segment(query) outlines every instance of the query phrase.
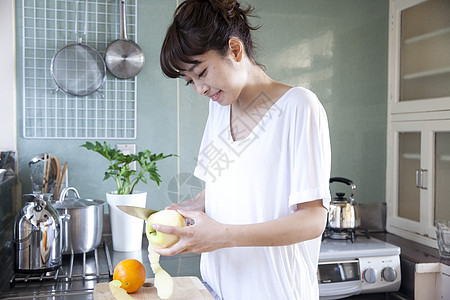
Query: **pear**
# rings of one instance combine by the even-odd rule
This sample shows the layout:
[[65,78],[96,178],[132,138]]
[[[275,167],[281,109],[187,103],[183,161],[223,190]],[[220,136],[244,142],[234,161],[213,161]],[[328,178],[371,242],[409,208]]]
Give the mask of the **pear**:
[[155,275],[155,279],[154,284],[157,290],[158,297],[162,299],[169,299],[173,293],[173,279],[159,264],[160,255],[153,251],[155,249],[159,249],[169,247],[175,244],[179,240],[179,236],[164,233],[154,230],[152,226],[154,224],[159,224],[182,227],[186,225],[184,218],[176,211],[172,210],[165,210],[152,214],[146,221],[146,236],[149,241],[148,252],[149,252],[148,256],[152,270]]
[[147,219],[146,224],[146,233],[148,240],[156,246],[163,248],[169,247],[179,241],[179,237],[175,235],[163,233],[158,231],[156,231],[152,228],[153,224],[160,224],[165,225],[176,226],[180,227],[185,226],[185,220],[177,211],[173,210],[163,210],[153,214]]

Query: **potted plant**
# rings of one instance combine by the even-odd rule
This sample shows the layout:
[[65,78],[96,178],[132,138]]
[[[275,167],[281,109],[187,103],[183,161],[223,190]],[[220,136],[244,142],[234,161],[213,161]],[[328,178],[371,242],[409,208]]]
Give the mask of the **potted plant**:
[[[105,193],[109,207],[113,245],[114,251],[135,251],[141,249],[142,239],[143,220],[127,215],[116,207],[118,205],[126,205],[142,207],[146,207],[146,201],[147,193],[135,190],[136,185],[140,182],[147,184],[147,178],[156,183],[159,188],[161,182],[161,178],[157,168],[156,162],[175,155],[155,154],[147,150],[142,151],[136,154],[125,154],[109,145],[105,142],[101,143],[97,141],[96,143],[87,142],[80,146],[98,153],[109,161],[109,165],[105,172],[104,180],[113,179],[116,183],[117,191]],[[135,161],[139,166],[138,170],[132,170],[129,165]]]

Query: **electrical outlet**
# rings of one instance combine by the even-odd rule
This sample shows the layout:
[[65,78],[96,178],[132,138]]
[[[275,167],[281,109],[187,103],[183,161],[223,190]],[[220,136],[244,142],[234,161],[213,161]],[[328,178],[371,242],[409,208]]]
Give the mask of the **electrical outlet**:
[[[136,154],[136,144],[117,144],[116,147],[119,150],[124,154]],[[136,162],[132,162],[130,165],[130,169],[132,170],[136,170],[137,167]]]

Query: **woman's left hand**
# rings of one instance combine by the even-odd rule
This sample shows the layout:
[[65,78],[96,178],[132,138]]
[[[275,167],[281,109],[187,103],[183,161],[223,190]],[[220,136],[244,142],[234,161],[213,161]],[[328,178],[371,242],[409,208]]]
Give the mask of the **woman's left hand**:
[[184,218],[194,220],[194,225],[182,227],[177,227],[158,224],[154,224],[153,228],[158,231],[179,236],[180,240],[175,244],[172,247],[153,250],[160,255],[171,256],[177,254],[190,252],[199,253],[208,252],[222,248],[227,247],[227,243],[225,239],[226,226],[218,222],[207,216],[204,212],[198,211],[178,211]]

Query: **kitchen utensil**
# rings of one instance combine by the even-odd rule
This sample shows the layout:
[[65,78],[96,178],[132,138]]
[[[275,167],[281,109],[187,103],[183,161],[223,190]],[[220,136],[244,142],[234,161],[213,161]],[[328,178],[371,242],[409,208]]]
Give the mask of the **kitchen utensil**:
[[67,172],[68,167],[68,163],[66,162],[65,161],[63,168],[59,182],[60,187],[64,182]]
[[53,199],[54,199],[58,198],[59,194],[60,186],[59,180],[61,176],[61,168],[59,159],[55,156],[53,156],[52,159],[52,166],[53,174],[55,178],[55,183],[53,189]]
[[147,220],[150,215],[159,211],[155,210],[154,210],[146,208],[131,206],[119,205],[115,206],[124,212],[132,216],[145,220]]
[[55,156],[53,156],[52,159],[52,166],[53,174],[55,178],[55,180],[56,182],[59,178],[61,174],[60,175],[61,170],[60,167],[60,163],[59,159]]
[[56,163],[58,166],[58,175],[56,179],[55,178],[54,191],[54,199],[59,199],[60,192],[61,190],[61,186],[63,186],[67,171],[68,164],[66,161],[64,164],[62,172],[60,169],[61,168],[60,165],[59,158],[58,161]]
[[[61,216],[61,226],[62,254],[70,254],[85,253],[97,248],[101,241],[103,230],[104,201],[88,199],[81,199],[77,190],[73,187],[67,187],[62,190],[58,201],[53,201],[52,204]],[[70,190],[75,194],[75,198],[65,198]]]
[[126,29],[126,0],[120,0],[120,25],[121,27],[120,38],[110,43],[105,52],[104,57],[106,65],[111,74],[120,79],[126,79],[134,77],[142,70],[145,60],[143,52],[139,46],[134,41],[128,40]]
[[[185,277],[172,277],[174,282],[173,291],[173,295],[169,298],[172,300],[183,300],[187,299],[192,300],[203,300],[214,299],[198,278],[194,276],[189,276]],[[137,300],[157,300],[161,299],[157,295],[157,291],[154,285],[154,278],[147,278],[143,286],[137,291],[132,294],[132,297]],[[94,288],[93,296],[94,300],[98,300],[115,299],[110,290],[109,282],[104,282],[102,283],[97,283]]]
[[40,193],[42,192],[42,188],[43,176],[44,172],[43,171],[45,163],[44,162],[44,154],[33,157],[30,161],[28,165],[29,165],[32,187],[32,192],[35,193]]
[[331,230],[353,229],[360,226],[360,219],[358,207],[354,200],[354,193],[356,189],[356,185],[350,180],[345,178],[339,177],[330,178],[330,183],[335,182],[340,182],[345,184],[351,186],[351,195],[349,199],[345,198],[345,193],[336,193],[336,197],[330,202],[330,206],[328,214],[328,225]]
[[52,194],[27,194],[23,196],[26,201],[26,205],[19,211],[14,220],[13,239],[12,238],[14,269],[16,272],[27,273],[46,272],[58,269],[61,265],[62,261],[61,256],[61,238],[60,233],[61,227],[59,214],[52,206],[50,202]]
[[43,174],[42,178],[43,176],[42,188],[42,192],[45,193],[44,190],[46,186],[47,169],[47,165],[48,165],[47,163],[48,155],[46,152],[44,155],[44,165]]
[[51,154],[44,154],[44,162],[43,181],[43,186],[42,191],[43,193],[47,193],[49,185],[49,178],[51,171],[51,165],[52,167],[51,160],[52,162]]
[[57,86],[57,90],[60,89],[66,93],[75,96],[87,96],[99,90],[104,84],[106,76],[106,66],[102,56],[99,52],[92,47],[83,43],[83,37],[85,37],[87,32],[87,2],[85,1],[84,31],[82,36],[78,36],[78,12],[79,0],[76,2],[75,25],[75,33],[77,36],[77,43],[68,45],[58,50],[52,59],[51,64],[51,75]]
[[[32,193],[43,193],[44,182],[48,192],[52,189],[55,182],[54,172],[52,172],[52,165],[49,166],[49,162],[46,158],[49,154],[41,154],[36,156],[31,159],[28,165],[30,170],[32,189]],[[49,169],[49,172],[46,170]]]

